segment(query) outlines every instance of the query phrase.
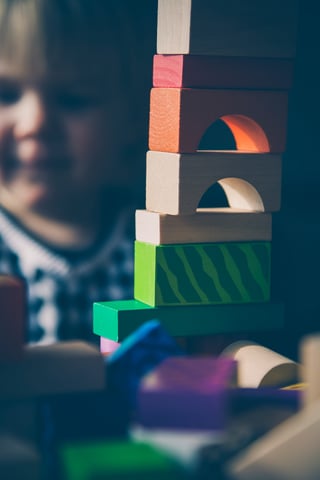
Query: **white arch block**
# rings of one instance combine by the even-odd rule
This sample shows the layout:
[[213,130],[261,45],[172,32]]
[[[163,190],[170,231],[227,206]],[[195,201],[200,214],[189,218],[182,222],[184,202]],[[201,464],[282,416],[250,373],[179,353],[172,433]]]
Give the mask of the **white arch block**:
[[145,210],[136,210],[136,239],[140,241],[157,245],[164,244],[187,243],[209,243],[219,242],[260,240],[265,241],[271,241],[272,237],[272,215],[267,213],[251,212],[230,208],[215,208],[211,209],[198,209],[196,213],[192,215],[171,215]]
[[202,196],[210,186],[219,181],[225,192],[230,207],[249,211],[272,212],[280,209],[281,195],[281,155],[276,154],[246,153],[236,151],[228,152],[224,151],[200,152],[193,154],[185,154],[149,151],[147,157],[146,206],[147,210],[175,215],[185,215],[195,213],[200,200]]

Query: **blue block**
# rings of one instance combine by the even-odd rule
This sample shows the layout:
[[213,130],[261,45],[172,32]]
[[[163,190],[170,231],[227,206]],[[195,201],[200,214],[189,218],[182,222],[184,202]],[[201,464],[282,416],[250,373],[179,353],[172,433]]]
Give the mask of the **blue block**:
[[166,331],[158,320],[149,320],[127,337],[113,353],[106,357],[107,369],[107,380],[108,388],[119,393],[133,408],[136,404],[137,392],[141,378],[168,357],[178,355],[184,354],[173,338]]

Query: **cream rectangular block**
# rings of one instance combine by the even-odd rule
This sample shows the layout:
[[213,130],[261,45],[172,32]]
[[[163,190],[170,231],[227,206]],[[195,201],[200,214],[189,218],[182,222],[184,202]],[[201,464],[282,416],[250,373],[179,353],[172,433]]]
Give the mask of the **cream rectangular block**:
[[205,243],[259,240],[271,241],[272,237],[272,214],[253,212],[249,212],[245,210],[230,208],[215,208],[213,209],[197,209],[196,213],[192,215],[171,215],[145,210],[136,210],[136,239],[140,241],[157,245],[164,244],[187,243]]
[[17,398],[27,398],[40,396],[99,390],[105,387],[105,370],[103,358],[98,349],[89,343],[78,341],[62,342],[47,346],[26,346],[20,361],[0,363],[0,399]]
[[261,0],[257,1],[251,0],[158,0],[157,53],[168,54],[188,54],[226,56],[276,57],[289,58],[295,57],[298,8],[298,0]]
[[220,151],[200,152],[192,154],[185,154],[150,151],[147,154],[146,205],[147,210],[175,215],[187,215],[194,214],[204,193],[215,183],[219,182],[225,193],[230,207],[249,211],[270,212],[279,210],[281,198],[281,155],[268,153],[244,153],[237,151]]

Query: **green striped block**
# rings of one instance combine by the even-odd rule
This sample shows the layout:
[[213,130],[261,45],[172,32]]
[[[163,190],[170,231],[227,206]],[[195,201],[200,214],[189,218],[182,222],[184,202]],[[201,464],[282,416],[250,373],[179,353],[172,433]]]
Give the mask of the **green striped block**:
[[135,250],[134,298],[151,306],[226,304],[260,302],[268,302],[270,295],[270,280],[271,242],[237,242],[190,244],[156,245],[135,241]]
[[133,299],[128,300],[97,302],[93,306],[93,330],[95,334],[117,342],[121,342],[145,322],[155,319],[159,320],[168,333],[173,336],[186,336],[219,334],[248,332],[267,331],[283,328],[284,324],[284,305],[280,303],[258,303],[223,305],[153,307]]

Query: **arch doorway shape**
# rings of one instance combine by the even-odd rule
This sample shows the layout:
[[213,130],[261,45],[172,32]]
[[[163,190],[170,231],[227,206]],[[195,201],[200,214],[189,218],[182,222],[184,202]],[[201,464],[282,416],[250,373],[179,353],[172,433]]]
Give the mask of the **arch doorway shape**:
[[[285,151],[286,143],[288,93],[284,91],[240,90],[153,88],[151,92],[150,103],[149,140],[149,150],[177,153],[193,153],[197,152],[200,141],[204,133],[211,124],[221,117],[235,133],[238,138],[237,148],[249,147],[251,151],[256,151],[260,153],[280,153]],[[255,133],[254,149],[244,138],[244,132],[253,131],[255,125],[260,127]],[[265,133],[262,137],[261,130]]]
[[263,129],[252,119],[243,115],[234,115],[225,115],[214,122],[208,127],[200,141],[198,151],[211,151],[224,150],[231,151],[236,150],[244,152],[254,152],[258,153],[262,151],[267,152],[270,150],[269,142]]
[[222,188],[226,196],[229,208],[245,210],[250,211],[260,212],[264,212],[265,209],[262,198],[256,188],[251,184],[247,181],[240,178],[231,177],[221,179],[217,182]]
[[146,208],[152,211],[176,215],[186,215],[195,213],[203,194],[215,183],[219,182],[225,191],[229,205],[235,208],[242,208],[247,210],[272,212],[279,210],[281,198],[281,156],[274,154],[246,153],[236,152],[202,152],[194,154],[182,154],[148,151],[147,156]]

